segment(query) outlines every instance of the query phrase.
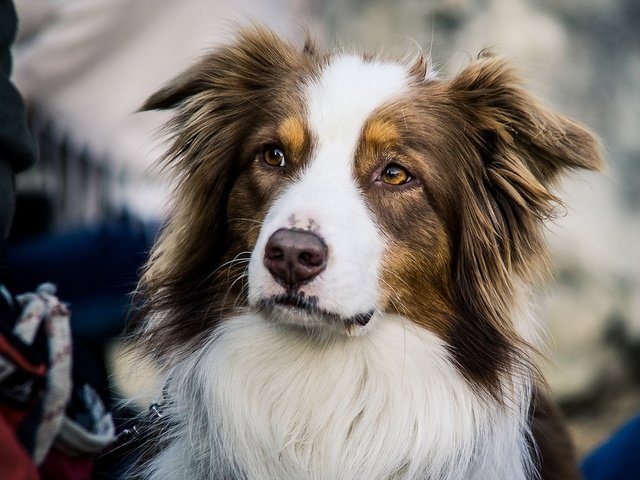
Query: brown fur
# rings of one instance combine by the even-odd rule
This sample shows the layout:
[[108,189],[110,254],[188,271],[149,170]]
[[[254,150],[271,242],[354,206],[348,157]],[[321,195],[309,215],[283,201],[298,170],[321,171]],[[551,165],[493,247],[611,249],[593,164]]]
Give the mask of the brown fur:
[[[379,110],[366,125],[356,154],[354,175],[390,244],[384,256],[382,276],[384,310],[401,314],[444,338],[466,379],[480,391],[500,399],[500,382],[518,368],[532,371],[533,348],[517,334],[513,321],[520,284],[535,281],[545,269],[544,223],[559,202],[551,190],[562,172],[579,168],[598,170],[602,164],[594,137],[581,126],[546,109],[523,90],[516,74],[503,60],[484,54],[451,80],[429,79],[427,59],[419,57],[410,69],[414,81],[407,96]],[[157,320],[140,329],[142,346],[160,362],[193,350],[220,320],[237,308],[246,308],[243,275],[263,218],[274,198],[309,161],[315,140],[304,124],[304,103],[300,88],[305,80],[318,74],[329,57],[310,42],[298,49],[260,28],[244,31],[233,45],[218,49],[151,97],[142,109],[176,109],[170,128],[174,139],[166,160],[177,176],[176,207],[156,246],[140,283],[141,313]],[[372,183],[389,162],[397,162],[409,170],[415,180],[394,190],[392,195]],[[257,160],[263,147],[272,143],[283,147],[288,159],[285,170],[272,169]]]
[[[227,283],[227,279],[237,279],[245,269],[241,259],[246,259],[258,233],[260,220],[276,187],[246,178],[238,185],[238,177],[252,161],[262,136],[268,137],[278,129],[278,123],[299,112],[299,99],[292,96],[293,86],[323,61],[297,50],[267,30],[255,29],[243,33],[241,41],[215,51],[148,99],[140,110],[173,109],[177,112],[169,126],[173,141],[165,161],[177,177],[174,210],[153,251],[139,287],[141,303],[138,319],[151,315],[161,316],[163,320],[153,327],[145,329],[140,342],[160,363],[191,350],[231,308],[244,305],[242,282]],[[255,131],[256,124],[262,126],[263,131]],[[253,134],[253,142],[245,141]]]
[[538,456],[540,460],[540,472],[542,480],[578,480],[582,478],[578,465],[576,452],[562,414],[557,405],[553,400],[548,392],[539,391],[534,401],[534,409],[532,421],[532,432],[535,440]]
[[[551,216],[559,200],[550,192],[561,171],[576,168],[599,169],[601,162],[598,147],[592,135],[578,125],[555,114],[542,106],[522,90],[517,77],[504,61],[484,55],[454,79],[448,87],[454,102],[461,108],[465,121],[460,131],[476,145],[467,167],[466,178],[457,187],[461,207],[457,225],[459,232],[455,242],[455,259],[454,276],[458,289],[458,303],[467,305],[465,318],[475,318],[482,328],[475,332],[464,327],[456,332],[452,344],[480,345],[483,337],[498,348],[488,355],[502,354],[507,358],[518,353],[509,350],[520,343],[511,332],[511,317],[518,292],[517,281],[532,282],[544,266],[546,256],[542,222]],[[472,372],[483,379],[492,372],[479,362]]]

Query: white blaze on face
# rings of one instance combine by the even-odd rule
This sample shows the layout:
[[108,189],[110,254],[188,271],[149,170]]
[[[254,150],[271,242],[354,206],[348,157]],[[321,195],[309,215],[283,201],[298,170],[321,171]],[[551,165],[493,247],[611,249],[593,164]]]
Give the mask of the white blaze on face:
[[370,311],[375,308],[378,295],[378,269],[383,248],[383,239],[354,179],[354,156],[365,122],[375,110],[399,95],[408,87],[408,77],[405,68],[399,64],[366,61],[356,56],[347,55],[338,57],[325,67],[319,78],[309,83],[306,88],[308,128],[314,139],[310,162],[297,181],[289,187],[270,209],[266,217],[249,265],[249,301],[253,304],[262,299],[283,293],[283,288],[270,275],[263,263],[265,245],[270,236],[280,228],[309,228],[322,237],[328,248],[328,260],[326,270],[301,289],[307,297],[316,296],[320,308],[347,318]]

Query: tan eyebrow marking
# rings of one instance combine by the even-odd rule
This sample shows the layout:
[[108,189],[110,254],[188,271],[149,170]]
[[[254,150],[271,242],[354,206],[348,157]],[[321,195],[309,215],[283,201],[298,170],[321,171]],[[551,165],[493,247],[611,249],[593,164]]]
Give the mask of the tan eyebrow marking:
[[399,136],[398,130],[391,122],[380,119],[374,119],[365,127],[364,136],[365,142],[383,145],[387,145],[393,143],[398,140]]
[[299,152],[303,150],[306,140],[306,130],[303,122],[299,118],[293,117],[289,117],[283,121],[278,130],[278,133],[283,142],[292,148],[295,152]]

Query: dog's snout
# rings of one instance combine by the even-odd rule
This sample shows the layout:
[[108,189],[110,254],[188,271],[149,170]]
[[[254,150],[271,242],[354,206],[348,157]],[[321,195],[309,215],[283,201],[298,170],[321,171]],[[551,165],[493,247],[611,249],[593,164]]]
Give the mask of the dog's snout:
[[265,248],[264,264],[274,278],[289,288],[293,288],[312,279],[321,273],[326,267],[328,253],[326,245],[322,238],[313,232],[291,229],[280,229],[271,235]]

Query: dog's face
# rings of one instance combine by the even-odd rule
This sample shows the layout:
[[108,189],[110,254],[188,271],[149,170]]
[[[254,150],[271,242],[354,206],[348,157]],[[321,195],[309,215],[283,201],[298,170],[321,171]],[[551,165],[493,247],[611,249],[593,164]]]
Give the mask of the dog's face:
[[144,109],[177,109],[173,122],[174,142],[168,155],[179,177],[175,212],[154,251],[141,285],[148,311],[157,315],[147,331],[150,347],[161,355],[190,348],[236,308],[252,308],[268,321],[323,334],[363,335],[387,314],[400,315],[443,338],[467,376],[483,384],[493,384],[500,369],[508,368],[522,340],[510,318],[517,282],[529,280],[544,256],[541,221],[551,214],[555,198],[548,190],[560,172],[568,168],[597,168],[600,161],[594,139],[578,125],[543,108],[521,90],[511,70],[501,61],[485,55],[450,81],[437,79],[422,56],[410,64],[382,58],[322,52],[309,45],[299,49],[258,28],[241,34],[234,45],[216,51],[149,99]]
[[[421,225],[432,230],[420,237],[419,246],[430,252],[423,260],[430,265],[446,247],[437,243],[447,241],[445,231],[423,194],[425,156],[411,150],[400,130],[401,112],[409,107],[399,101],[403,93],[409,93],[412,81],[402,65],[364,60],[355,56],[342,56],[330,60],[314,80],[298,87],[298,108],[278,119],[252,143],[253,160],[231,192],[230,211],[240,216],[249,209],[241,202],[235,203],[236,198],[248,191],[262,190],[268,208],[255,219],[262,224],[257,240],[250,242],[252,253],[248,271],[248,301],[273,320],[349,334],[362,334],[376,312],[388,312],[395,309],[391,304],[404,285],[397,283],[407,276],[398,268],[397,255],[412,230],[408,223],[414,207],[423,218]],[[407,299],[397,298],[398,303],[405,304]]]

